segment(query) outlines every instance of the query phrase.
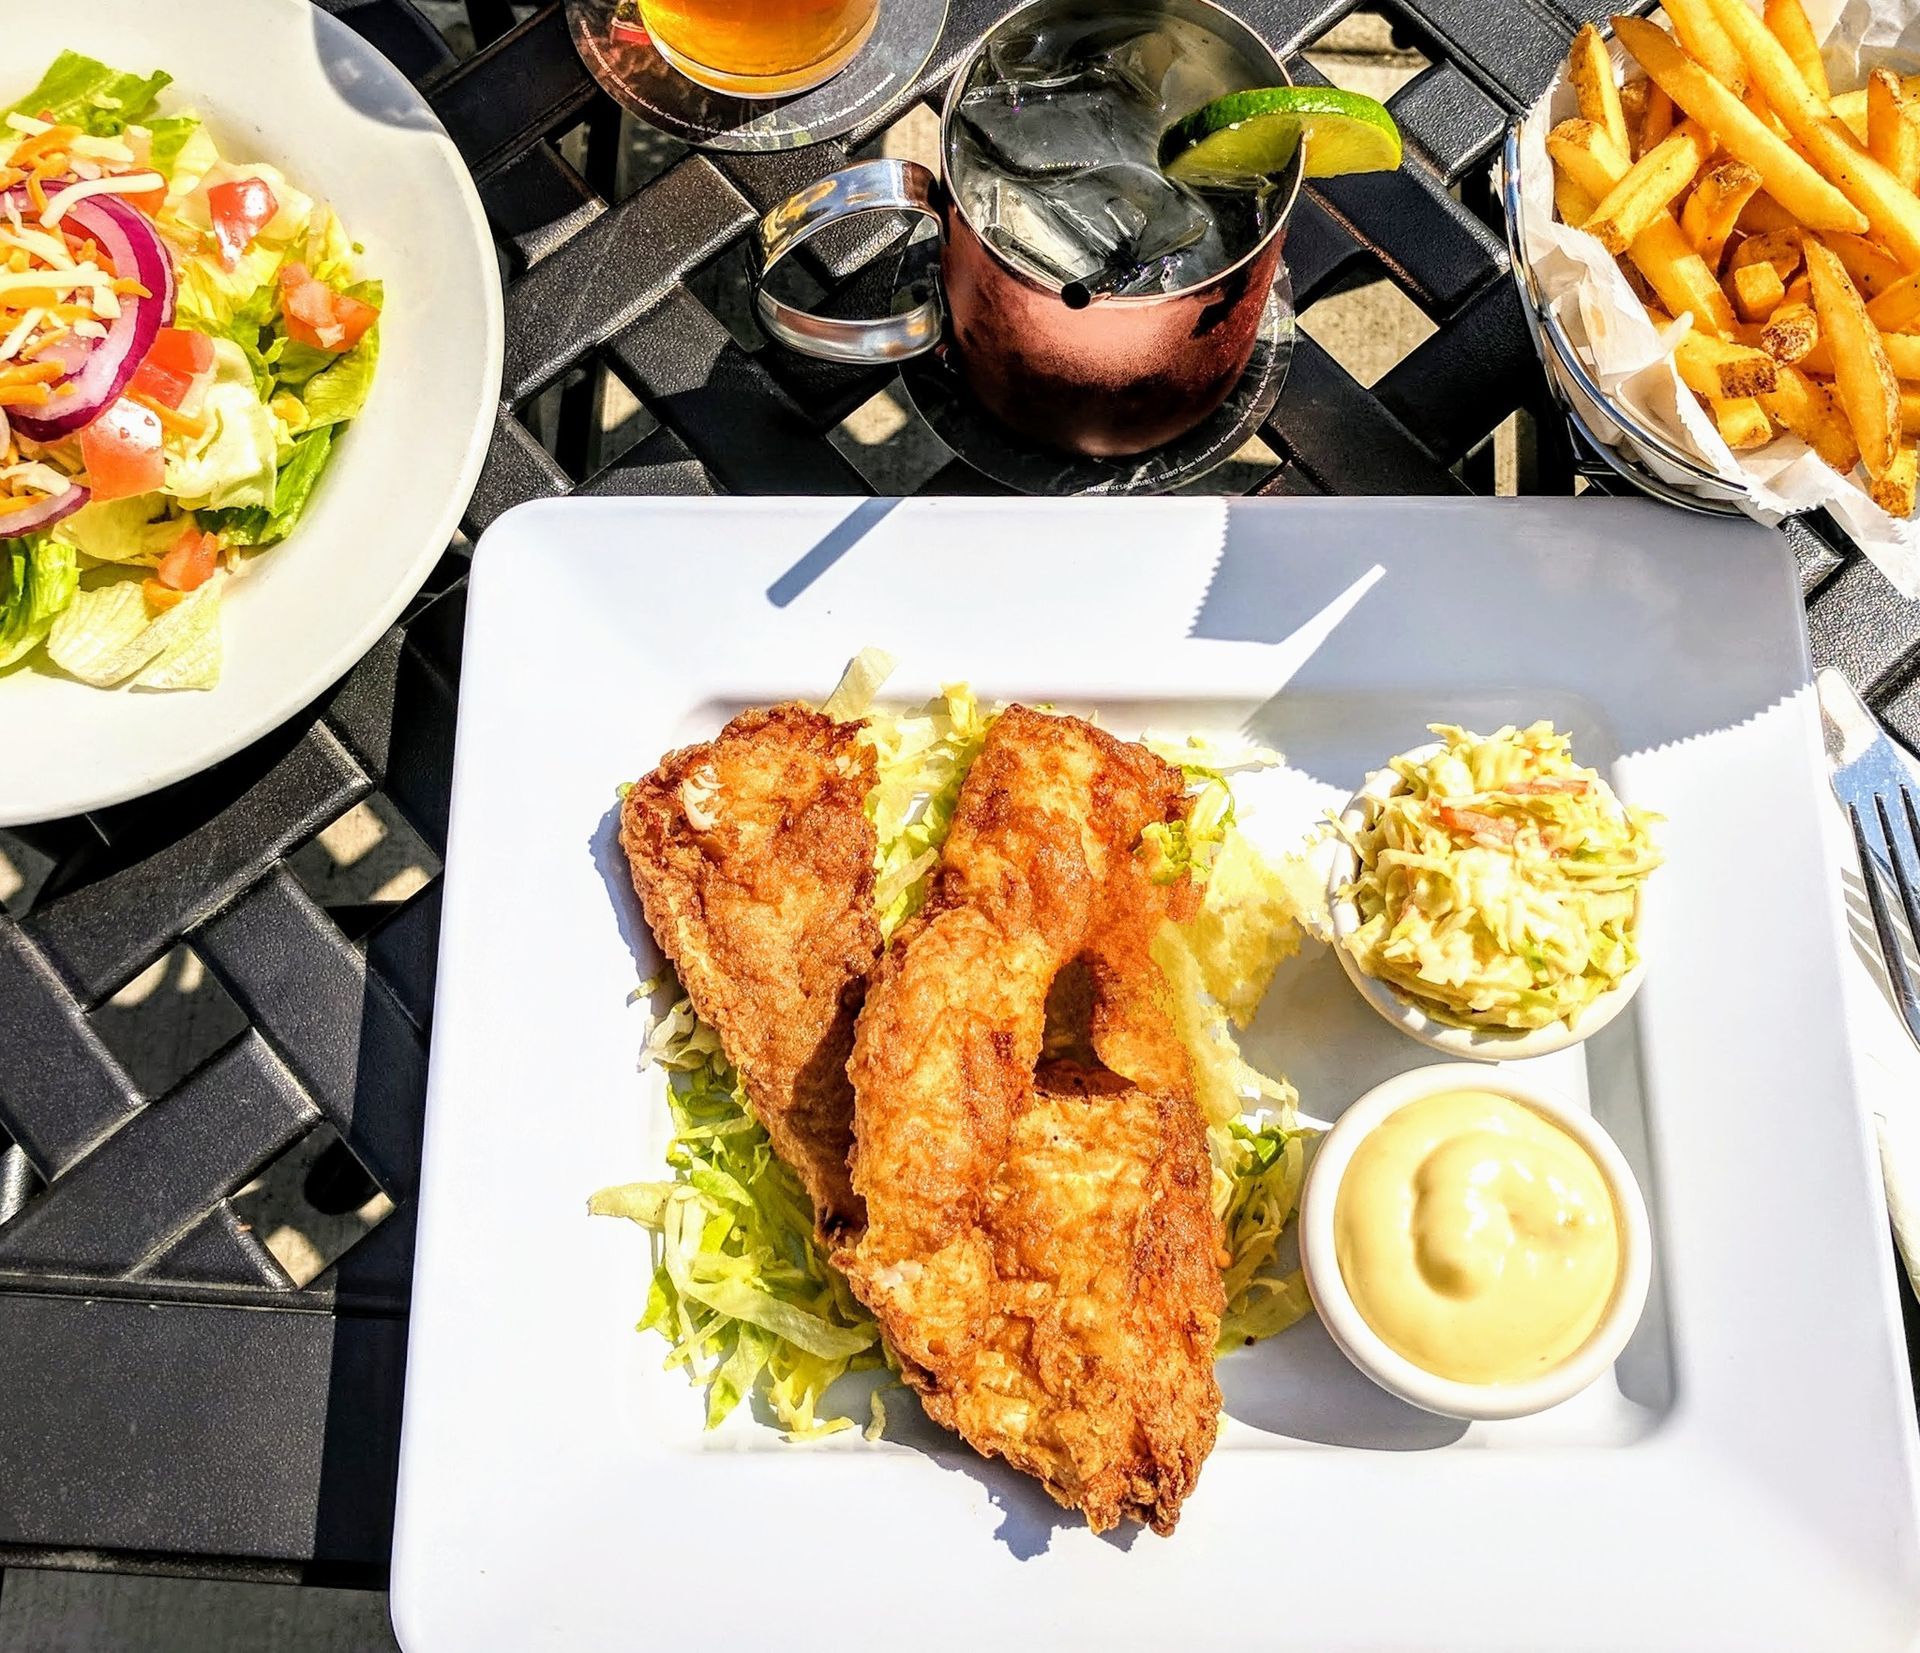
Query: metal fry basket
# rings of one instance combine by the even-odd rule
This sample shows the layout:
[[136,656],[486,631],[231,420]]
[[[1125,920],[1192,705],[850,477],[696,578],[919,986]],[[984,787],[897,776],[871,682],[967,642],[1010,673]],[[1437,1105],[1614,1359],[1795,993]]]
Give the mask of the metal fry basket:
[[1508,129],[1502,160],[1502,195],[1511,268],[1522,297],[1525,323],[1555,398],[1582,445],[1609,470],[1648,495],[1687,510],[1722,515],[1739,514],[1747,489],[1718,475],[1605,395],[1544,299],[1527,256],[1521,225],[1521,151],[1519,122]]

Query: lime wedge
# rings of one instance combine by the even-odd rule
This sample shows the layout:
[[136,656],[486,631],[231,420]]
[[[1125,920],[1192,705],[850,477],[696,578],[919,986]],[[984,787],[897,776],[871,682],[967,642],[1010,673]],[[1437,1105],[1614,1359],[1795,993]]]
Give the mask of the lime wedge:
[[1162,166],[1170,176],[1191,178],[1276,175],[1286,168],[1303,136],[1306,142],[1305,176],[1322,177],[1397,169],[1402,159],[1402,140],[1390,113],[1376,100],[1332,87],[1303,86],[1242,91],[1219,98],[1179,121],[1162,136],[1159,153]]

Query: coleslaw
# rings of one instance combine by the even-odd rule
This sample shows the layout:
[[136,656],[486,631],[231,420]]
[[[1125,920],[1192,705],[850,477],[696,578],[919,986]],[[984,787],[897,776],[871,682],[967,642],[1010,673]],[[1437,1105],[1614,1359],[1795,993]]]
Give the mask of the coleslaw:
[[1363,922],[1344,942],[1363,971],[1396,987],[1432,1015],[1455,1025],[1534,1030],[1562,1020],[1572,1025],[1597,998],[1620,984],[1639,964],[1637,925],[1641,886],[1662,861],[1651,832],[1659,816],[1624,805],[1598,773],[1573,762],[1570,739],[1544,721],[1521,730],[1509,725],[1484,738],[1453,725],[1431,725],[1440,745],[1430,755],[1392,760],[1400,784],[1387,798],[1370,801],[1360,830],[1340,829],[1356,853],[1359,870],[1349,892]]

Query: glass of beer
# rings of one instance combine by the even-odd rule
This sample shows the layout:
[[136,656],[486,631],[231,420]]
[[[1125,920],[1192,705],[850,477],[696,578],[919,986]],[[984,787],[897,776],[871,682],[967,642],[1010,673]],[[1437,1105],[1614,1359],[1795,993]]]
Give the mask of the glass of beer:
[[639,0],[639,10],[653,45],[670,64],[694,82],[717,91],[745,97],[781,97],[805,91],[831,78],[849,63],[872,34],[881,0]]

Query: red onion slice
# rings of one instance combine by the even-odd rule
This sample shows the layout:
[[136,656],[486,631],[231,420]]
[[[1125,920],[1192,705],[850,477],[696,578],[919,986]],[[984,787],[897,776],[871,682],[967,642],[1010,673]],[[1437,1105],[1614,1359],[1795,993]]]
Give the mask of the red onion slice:
[[47,496],[14,510],[0,514],[0,540],[18,538],[49,526],[76,511],[88,501],[90,493],[87,487],[71,482],[67,489],[59,495]]
[[[77,366],[53,386],[54,398],[41,412],[19,408],[12,415],[13,428],[38,441],[52,441],[79,429],[117,399],[151,347],[158,330],[172,320],[176,287],[171,257],[155,231],[138,209],[109,194],[79,200],[69,207],[62,222],[94,240],[111,260],[116,276],[138,280],[152,297],[122,297],[120,315],[110,323],[105,337],[93,343]],[[0,198],[0,214],[9,201],[27,217],[33,207],[23,188]],[[73,356],[63,349],[59,359],[71,365]]]

